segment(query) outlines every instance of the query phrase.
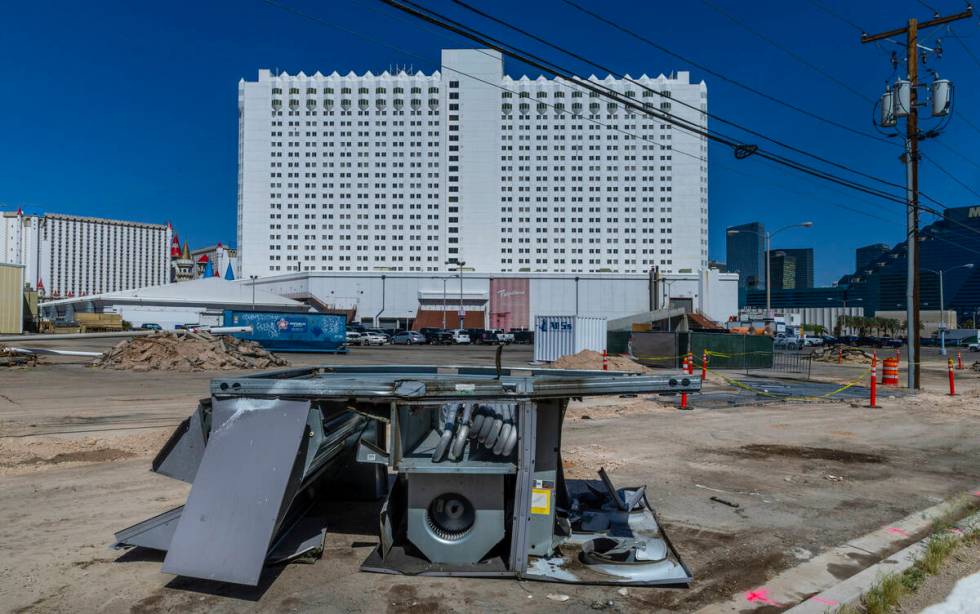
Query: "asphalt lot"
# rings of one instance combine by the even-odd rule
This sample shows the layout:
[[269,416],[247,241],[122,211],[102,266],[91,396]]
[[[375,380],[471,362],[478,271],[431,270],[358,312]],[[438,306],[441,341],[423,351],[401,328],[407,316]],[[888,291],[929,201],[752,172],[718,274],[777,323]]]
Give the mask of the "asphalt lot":
[[[869,410],[859,401],[698,406],[699,395],[692,395],[693,411],[677,411],[674,398],[588,399],[570,406],[562,442],[566,469],[571,477],[591,477],[603,466],[620,485],[646,484],[670,536],[697,579],[690,589],[631,589],[625,597],[612,587],[561,586],[568,602],[549,601],[555,585],[504,580],[403,577],[361,573],[357,568],[377,541],[375,504],[343,504],[331,520],[326,552],[315,565],[291,565],[271,570],[258,590],[174,578],[160,572],[161,555],[144,551],[122,553],[106,549],[114,531],[182,503],[188,486],[149,472],[149,461],[177,423],[192,411],[216,373],[137,373],[90,368],[84,359],[50,358],[38,367],[0,370],[0,538],[0,609],[59,611],[321,611],[443,612],[478,609],[486,611],[587,611],[595,601],[613,601],[618,611],[690,611],[762,584],[767,578],[816,554],[980,483],[979,373],[961,372],[958,398],[943,397],[944,361],[926,356],[926,392],[907,397],[883,393],[880,410]],[[353,348],[347,355],[288,354],[292,364],[493,364],[495,347],[410,347]],[[862,374],[864,366],[821,364],[814,367],[814,380],[842,381]],[[523,366],[531,359],[531,346],[507,346],[503,354],[504,365]],[[705,396],[732,388],[710,374]],[[90,349],[112,345],[113,339],[83,344]],[[712,495],[740,504],[737,509],[716,503]]]

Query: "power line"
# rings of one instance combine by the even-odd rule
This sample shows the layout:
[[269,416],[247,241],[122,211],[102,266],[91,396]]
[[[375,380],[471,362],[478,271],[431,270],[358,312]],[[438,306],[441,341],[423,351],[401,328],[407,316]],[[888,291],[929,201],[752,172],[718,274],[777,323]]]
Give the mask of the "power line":
[[[732,147],[737,157],[758,156],[806,174],[905,206],[906,200],[883,191],[806,165],[797,161],[780,156],[753,146],[749,148],[727,138],[700,128],[689,127],[690,123],[668,113],[653,110],[640,105],[619,93],[591,81],[585,81],[548,61],[535,59],[513,46],[502,43],[465,25],[445,17],[434,11],[407,0],[381,0],[386,4],[434,25],[438,26],[518,60],[532,67],[565,79],[577,82],[581,86],[643,113],[682,127],[703,137]],[[942,216],[940,211],[923,206],[923,210]],[[965,225],[970,231],[980,233],[979,231]],[[945,207],[941,202],[932,200],[941,206]]]
[[818,0],[808,0],[812,5],[841,21],[856,30],[861,34],[867,33],[866,30],[833,9]]
[[636,32],[597,13],[578,4],[572,0],[561,0],[567,5],[597,20],[662,52],[748,92],[815,120],[848,132],[873,140],[893,146],[897,145],[891,141],[874,134],[856,129],[803,108],[745,84],[722,73],[675,52]]
[[916,0],[918,3],[934,14],[934,16],[939,16],[940,12],[933,7],[931,6],[923,0]]
[[980,193],[970,186],[956,177],[934,160],[923,153],[920,153],[921,157],[926,160],[948,177],[975,196],[980,198]]
[[698,107],[678,99],[674,99],[660,91],[649,87],[631,78],[601,64],[595,62],[563,47],[557,45],[538,36],[466,3],[461,0],[453,0],[454,3],[497,24],[515,31],[525,36],[616,77],[633,84],[646,91],[690,109],[709,118],[731,126],[782,147],[840,169],[886,185],[904,190],[904,185],[892,182],[852,168],[837,162],[812,153],[774,138],[735,122],[705,111]]
[[800,63],[821,75],[828,80],[856,96],[870,103],[875,103],[873,99],[846,83],[842,81],[812,62],[763,33],[758,31],[725,10],[710,0],[700,0],[704,4],[752,34],[788,55]]
[[[387,47],[405,55],[425,60],[428,58],[416,53],[396,46],[386,41],[372,37],[329,21],[320,17],[305,13],[287,5],[281,4],[275,0],[263,0],[269,5],[324,26],[336,29],[367,41]],[[445,68],[459,74],[507,92],[518,93],[497,83],[490,82],[473,75],[446,66]],[[624,130],[612,127],[598,120],[588,119],[586,121],[606,127],[627,135],[658,145],[655,141],[641,135],[637,135]],[[827,204],[879,219],[885,219],[841,204],[827,201]],[[704,157],[672,148],[669,150],[702,162],[707,159]],[[714,162],[716,165],[746,176],[752,176],[742,171]],[[770,180],[765,180],[782,189],[786,189]],[[923,209],[942,216],[942,214],[923,207]],[[548,106],[554,109],[554,104],[542,103]],[[842,187],[850,187],[842,182]],[[962,246],[958,246],[964,249],[969,249]]]

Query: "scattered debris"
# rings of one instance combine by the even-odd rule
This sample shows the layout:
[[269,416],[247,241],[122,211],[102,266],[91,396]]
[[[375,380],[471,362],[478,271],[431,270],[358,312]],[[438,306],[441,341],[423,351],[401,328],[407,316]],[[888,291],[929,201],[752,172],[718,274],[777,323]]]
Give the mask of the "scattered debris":
[[625,587],[624,587],[617,590],[617,593],[621,596],[625,597],[629,595],[629,590]]
[[554,601],[563,602],[567,601],[571,598],[569,596],[564,594],[553,593],[547,595],[547,598]]
[[[550,366],[554,368],[565,369],[596,370],[602,370],[603,360],[602,353],[590,350],[583,350],[577,354],[564,356],[553,362]],[[619,371],[645,373],[651,370],[625,356],[607,355],[608,371]]]
[[601,601],[603,600],[596,600],[591,603],[591,609],[596,610],[604,610],[613,607],[615,604],[615,602],[611,600]]
[[[852,364],[871,364],[872,356],[869,352],[859,348],[834,346],[824,346],[814,350],[812,355],[814,359],[823,362],[837,363],[839,356],[842,363]],[[879,361],[884,357],[879,356]]]
[[39,363],[37,355],[20,354],[3,345],[0,345],[0,366],[16,367],[17,366],[35,366]]
[[188,332],[179,335],[169,331],[128,339],[118,344],[92,364],[97,367],[138,371],[162,370],[179,371],[193,371],[267,368],[288,365],[287,361],[269,352],[256,343],[226,335],[215,335],[205,332]]
[[824,479],[831,481],[838,482],[843,481],[845,477],[831,474],[824,475]]
[[711,496],[710,500],[714,501],[733,508],[739,508],[740,504],[726,500],[716,496]]

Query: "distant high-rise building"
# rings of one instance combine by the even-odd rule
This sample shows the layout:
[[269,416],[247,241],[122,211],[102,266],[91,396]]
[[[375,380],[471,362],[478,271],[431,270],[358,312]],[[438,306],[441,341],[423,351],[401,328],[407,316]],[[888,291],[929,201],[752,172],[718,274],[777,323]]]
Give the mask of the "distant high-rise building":
[[[258,80],[239,82],[238,250],[242,277],[309,271],[443,271],[459,262],[478,272],[646,273],[655,267],[667,273],[707,267],[708,191],[707,145],[703,138],[628,106],[599,96],[573,80],[506,76],[500,52],[480,49],[443,50],[441,70],[432,73],[290,74],[259,70]],[[691,83],[688,71],[625,79],[583,77],[622,94],[654,112],[667,111],[699,126],[706,125],[707,89],[704,83]]]
[[728,272],[740,273],[739,286],[751,289],[765,289],[765,267],[764,260],[765,228],[759,221],[746,224],[728,227],[726,241],[726,264]]
[[814,287],[814,259],[813,248],[789,248],[777,249],[773,248],[771,261],[775,260],[776,254],[784,254],[783,259],[793,259],[793,280],[786,279],[781,283],[773,281],[773,289],[787,289],[791,288],[798,289]]
[[867,269],[872,262],[889,251],[890,247],[887,244],[881,243],[874,244],[857,248],[855,252],[855,272],[858,274]]
[[797,265],[796,258],[783,250],[773,250],[769,257],[770,275],[770,283],[773,290],[796,289]]
[[0,213],[0,262],[25,265],[25,280],[43,296],[79,296],[165,284],[169,281],[171,229],[169,225],[153,224],[58,214],[26,215],[21,211]]

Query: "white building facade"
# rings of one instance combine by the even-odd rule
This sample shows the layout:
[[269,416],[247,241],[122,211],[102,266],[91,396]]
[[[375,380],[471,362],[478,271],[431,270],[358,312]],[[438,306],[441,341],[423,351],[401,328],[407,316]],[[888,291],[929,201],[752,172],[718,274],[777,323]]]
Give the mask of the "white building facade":
[[[430,75],[416,73],[277,75],[262,69],[257,82],[240,82],[238,242],[242,277],[313,271],[441,271],[460,262],[475,272],[644,274],[655,267],[666,273],[696,271],[707,267],[707,144],[703,138],[595,94],[572,80],[504,76],[501,55],[487,50],[443,50],[441,70]],[[691,84],[685,71],[672,76],[590,79],[652,109],[667,112],[704,126],[708,95],[704,83]]]
[[6,263],[25,265],[25,281],[44,295],[50,297],[78,296],[158,285],[169,282],[171,228],[166,225],[133,222],[56,214],[26,215],[19,211],[0,213],[0,253]]
[[[349,313],[353,320],[393,329],[426,326],[456,328],[459,324],[458,313],[465,313],[465,327],[512,329],[531,328],[537,316],[570,316],[599,317],[611,320],[665,307],[669,304],[682,305],[722,323],[738,313],[738,275],[708,269],[687,273],[654,275],[650,274],[494,273],[464,272],[461,280],[458,273],[368,272],[302,272],[259,278],[254,283],[257,289],[316,305],[325,310]],[[247,278],[238,281],[249,288],[253,282]]]

